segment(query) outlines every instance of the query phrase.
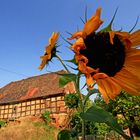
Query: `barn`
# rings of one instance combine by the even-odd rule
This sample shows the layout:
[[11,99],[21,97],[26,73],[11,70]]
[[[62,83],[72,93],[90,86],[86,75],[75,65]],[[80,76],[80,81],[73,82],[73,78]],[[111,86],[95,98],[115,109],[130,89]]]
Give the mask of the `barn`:
[[[5,120],[16,119],[21,117],[30,116],[37,116],[41,115],[44,111],[49,111],[51,115],[51,117],[53,121],[57,126],[61,126],[68,114],[69,110],[65,105],[64,99],[64,95],[66,94],[73,93],[75,92],[75,88],[73,82],[69,83],[64,87],[59,87],[59,75],[55,73],[49,73],[41,75],[32,77],[18,81],[12,82],[5,86],[0,89],[0,119],[7,119]],[[62,72],[64,71],[60,71],[58,72]]]

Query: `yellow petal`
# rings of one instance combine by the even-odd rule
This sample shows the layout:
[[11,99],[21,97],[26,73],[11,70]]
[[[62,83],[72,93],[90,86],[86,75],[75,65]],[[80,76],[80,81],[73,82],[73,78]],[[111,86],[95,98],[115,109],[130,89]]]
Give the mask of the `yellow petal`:
[[115,32],[111,31],[109,33],[110,38],[110,42],[113,46],[113,41],[115,34]]
[[124,39],[128,39],[130,36],[131,35],[127,32],[117,32],[114,34],[118,35]]
[[103,22],[100,18],[101,12],[101,8],[98,8],[96,11],[95,15],[90,18],[85,24],[83,31],[83,38],[84,38],[88,35],[92,33],[98,29]]
[[121,90],[121,87],[110,78],[109,77],[104,79],[99,79],[97,80],[97,84],[99,88],[99,90],[103,96],[104,99],[106,103],[108,103],[110,99],[115,99],[116,96],[120,94]]
[[76,32],[73,34],[72,35],[69,39],[68,37],[69,40],[73,40],[71,39],[82,37],[82,33],[83,35],[82,31],[77,31],[79,32]]
[[129,63],[125,65],[124,64],[125,69],[132,73],[134,75],[138,78],[140,79],[140,60],[132,60],[134,61],[129,61]]
[[140,45],[140,30],[138,30],[134,32],[130,35],[130,38],[129,38],[131,42],[133,47],[135,47],[139,45]]
[[42,60],[40,65],[39,68],[41,71],[43,69],[50,59],[52,57],[49,55],[44,55],[46,56],[41,56],[41,60]]
[[108,90],[109,92],[108,87],[109,86],[105,84],[103,79],[99,79],[95,82],[97,82],[98,88],[103,97],[103,98],[107,104],[108,102],[109,104],[109,100],[110,100],[108,96]]
[[81,49],[85,49],[86,48],[84,42],[83,38],[78,38],[75,43],[70,47],[75,50],[73,51],[78,54],[79,54]]
[[103,79],[108,77],[108,75],[104,73],[97,73],[93,75],[93,77],[95,80],[99,79]]
[[124,66],[126,70],[127,70],[140,79],[140,50],[139,49],[131,48],[133,49],[129,49],[129,51],[127,51],[126,55],[125,62]]
[[46,64],[47,64],[50,59],[51,61],[52,52],[53,48],[54,48],[59,36],[59,32],[57,33],[55,32],[54,31],[49,39],[49,43],[46,47],[44,56],[41,56],[41,59],[42,61],[39,67],[40,70],[42,70]]
[[49,39],[49,43],[46,47],[45,53],[48,54],[50,54],[53,48],[54,48],[59,36],[59,33],[53,32],[51,37]]
[[130,48],[131,46],[131,41],[129,39],[130,34],[127,32],[120,32],[110,31],[109,34],[110,38],[110,42],[113,46],[113,40],[115,35],[118,35],[126,47],[126,48]]
[[59,31],[58,33],[54,32],[53,32],[51,37],[49,39],[49,45],[50,43],[53,47],[55,45],[57,41],[59,36]]
[[88,87],[89,90],[92,90],[93,88],[93,84],[95,83],[91,75],[87,75],[86,78],[86,83]]
[[77,64],[80,60],[81,61],[86,64],[88,63],[88,59],[83,55],[76,54],[75,57],[76,62]]
[[[125,50],[126,54],[126,60],[129,59],[129,60],[133,60],[136,56],[137,57],[139,58],[140,54],[140,49],[132,48],[128,49]],[[132,58],[133,56],[133,59]]]
[[126,48],[127,49],[131,48],[132,44],[129,38],[130,36],[131,35],[127,32],[116,32],[116,35],[118,35],[122,41],[124,45]]
[[83,37],[84,38],[88,35],[97,30],[103,22],[100,18],[101,12],[101,8],[98,8],[96,11],[95,15],[92,16],[85,24],[83,31],[80,31],[76,32],[69,38],[67,39],[71,40],[75,38]]
[[111,79],[123,88],[121,89],[123,89],[127,92],[132,95],[139,95],[140,87],[140,79],[137,78],[139,77],[137,77],[130,72],[124,68],[122,70],[115,75],[115,76]]
[[82,61],[79,61],[78,68],[81,72],[87,75],[89,75],[91,73],[96,73],[100,70],[98,69],[94,69],[86,65],[87,64]]
[[109,99],[115,99],[117,95],[118,96],[119,95],[122,89],[121,87],[110,78],[105,78],[107,79],[103,79],[108,83],[108,87],[110,85],[111,94],[109,94],[107,95],[111,98]]

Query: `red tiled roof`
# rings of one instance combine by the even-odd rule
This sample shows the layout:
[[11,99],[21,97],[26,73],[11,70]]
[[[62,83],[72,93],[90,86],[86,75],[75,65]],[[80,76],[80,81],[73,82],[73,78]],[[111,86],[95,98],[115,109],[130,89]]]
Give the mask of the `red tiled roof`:
[[0,104],[21,101],[25,100],[30,99],[47,96],[53,96],[57,94],[61,94],[65,92],[65,89],[59,87],[59,75],[55,73],[47,73],[49,74],[45,74],[37,76],[32,77],[18,81],[14,82],[12,82],[4,87],[0,89]]

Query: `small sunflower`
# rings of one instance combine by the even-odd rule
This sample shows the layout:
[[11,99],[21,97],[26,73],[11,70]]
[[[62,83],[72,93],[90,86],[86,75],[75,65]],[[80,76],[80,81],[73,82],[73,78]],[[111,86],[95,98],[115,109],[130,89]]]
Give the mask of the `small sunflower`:
[[101,12],[101,8],[98,8],[93,16],[86,22],[82,31],[76,32],[68,39],[76,39],[76,41],[71,47],[75,53],[75,59],[78,65],[78,69],[86,76],[86,82],[89,89],[93,89],[93,86],[95,82],[97,83],[99,90],[103,97],[106,102],[108,103],[110,99],[114,99],[118,95],[120,94],[121,90],[125,90],[132,95],[140,95],[140,49],[136,46],[140,46],[140,29],[132,33],[126,32],[108,30],[103,30],[95,32],[100,26],[104,22],[100,18]]
[[40,70],[42,70],[46,64],[50,61],[51,61],[51,60],[56,54],[56,44],[59,36],[59,32],[57,33],[55,32],[54,31],[49,39],[49,43],[46,47],[45,51],[44,56],[42,56],[40,57],[42,61],[39,67]]

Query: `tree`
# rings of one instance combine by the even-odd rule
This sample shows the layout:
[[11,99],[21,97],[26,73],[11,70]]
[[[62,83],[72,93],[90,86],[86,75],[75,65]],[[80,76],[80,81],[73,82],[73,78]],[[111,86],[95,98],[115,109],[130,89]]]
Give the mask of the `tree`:
[[136,136],[140,136],[139,131],[140,133],[140,96],[131,96],[127,94],[124,92],[123,92],[116,98],[117,99],[109,102],[111,103],[107,104],[105,103],[102,98],[100,94],[99,93],[95,99],[96,104],[101,107],[105,109],[106,111],[110,112],[115,116],[117,117],[118,121],[123,127],[125,130],[125,128],[129,128],[130,134],[132,138],[134,133]]

